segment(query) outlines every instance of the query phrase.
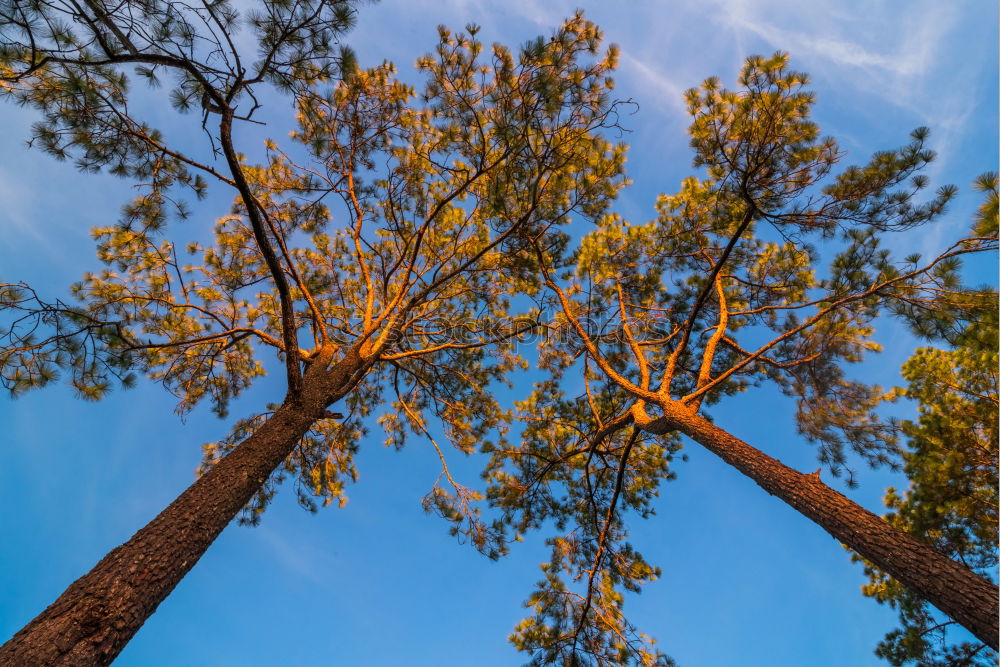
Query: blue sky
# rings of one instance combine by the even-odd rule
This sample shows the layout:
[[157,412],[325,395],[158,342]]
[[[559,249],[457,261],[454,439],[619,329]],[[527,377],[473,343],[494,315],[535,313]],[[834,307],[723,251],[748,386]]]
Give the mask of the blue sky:
[[[933,184],[956,183],[962,194],[943,223],[898,241],[899,251],[932,251],[965,228],[978,201],[967,186],[977,173],[997,168],[997,4],[990,2],[839,2],[735,1],[595,3],[387,0],[361,10],[358,27],[348,38],[366,66],[392,59],[405,79],[418,85],[411,63],[435,45],[437,25],[481,24],[483,39],[515,45],[549,31],[580,4],[622,50],[617,93],[640,105],[627,119],[631,185],[617,210],[634,221],[647,220],[657,193],[671,191],[691,172],[682,92],[714,74],[732,87],[742,59],[751,53],[791,52],[794,68],[810,72],[818,99],[814,117],[861,163],[874,150],[902,145],[914,127],[929,125],[939,158],[929,171]],[[230,526],[123,652],[119,665],[511,665],[525,661],[506,642],[547,554],[540,534],[531,535],[504,560],[493,563],[448,537],[445,522],[423,513],[419,502],[440,472],[434,450],[415,439],[403,452],[386,450],[375,428],[359,456],[360,482],[349,489],[349,505],[310,515],[296,507],[292,493],[281,493],[258,529]],[[675,481],[665,486],[653,519],[634,523],[634,544],[663,569],[663,578],[626,602],[629,617],[683,666],[876,665],[872,649],[895,616],[858,593],[864,575],[833,538],[694,444]],[[80,402],[61,384],[0,405],[0,637],[10,636],[111,549],[148,521],[192,481],[202,443],[223,437],[228,427],[202,406],[183,423],[173,413],[174,400],[157,386],[142,383],[96,404]],[[113,222],[130,187],[110,178],[82,174],[24,146],[32,115],[7,104],[0,116],[0,280],[24,280],[54,296],[96,263],[87,229]],[[789,401],[767,391],[728,400],[712,411],[721,426],[801,471],[815,470],[815,451],[795,433]],[[862,370],[886,385],[898,381],[897,369],[917,344],[890,322],[880,336],[887,350]],[[861,470],[861,488],[843,492],[876,512],[891,474]],[[243,415],[280,396],[277,378],[263,380],[233,407],[233,416]],[[290,127],[291,113],[272,98],[267,133],[281,141]],[[969,268],[976,281],[995,282],[996,261],[984,258]],[[225,210],[225,199],[210,200],[204,221],[187,223],[206,227]],[[477,482],[477,459],[452,464],[469,484]],[[185,125],[149,105],[177,133]]]

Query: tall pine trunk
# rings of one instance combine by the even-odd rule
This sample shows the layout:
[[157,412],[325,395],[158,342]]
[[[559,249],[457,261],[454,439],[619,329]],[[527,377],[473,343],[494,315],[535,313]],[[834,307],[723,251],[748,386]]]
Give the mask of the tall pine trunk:
[[891,525],[880,517],[868,511],[823,483],[816,474],[802,474],[740,440],[702,417],[676,405],[668,405],[664,410],[664,417],[654,421],[685,434],[714,453],[749,477],[769,493],[776,496],[819,525],[835,538],[861,555],[969,630],[982,641],[996,650],[998,643],[998,587],[966,567]]
[[328,405],[346,395],[366,366],[353,351],[329,369],[329,350],[306,371],[303,391],[297,400],[287,400],[263,425],[191,486],[127,542],[110,552],[89,572],[71,584],[57,600],[0,647],[0,665],[34,666],[45,665],[109,665],[144,623],[275,470],[283,462],[313,423],[322,417]]

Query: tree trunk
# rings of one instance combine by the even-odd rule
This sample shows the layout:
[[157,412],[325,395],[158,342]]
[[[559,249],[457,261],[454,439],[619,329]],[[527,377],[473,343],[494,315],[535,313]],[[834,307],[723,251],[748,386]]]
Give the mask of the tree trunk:
[[802,474],[740,440],[702,417],[675,404],[664,407],[664,417],[649,422],[650,430],[666,430],[663,426],[680,431],[708,449],[752,479],[767,492],[776,496],[815,522],[836,538],[962,625],[983,642],[996,649],[998,645],[998,587],[968,568],[892,526],[882,518],[868,511],[823,483],[816,474]]
[[91,571],[70,585],[58,599],[0,648],[0,665],[109,665],[143,624],[205,552],[219,534],[291,452],[310,426],[322,416],[328,405],[346,395],[365,366],[353,351],[329,369],[330,353],[320,356],[307,371],[300,399],[286,401],[260,428],[195,482],[153,520],[101,560]]

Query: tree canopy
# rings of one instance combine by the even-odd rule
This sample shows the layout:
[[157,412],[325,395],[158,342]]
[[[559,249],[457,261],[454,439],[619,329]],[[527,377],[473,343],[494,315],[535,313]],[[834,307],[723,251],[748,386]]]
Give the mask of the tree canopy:
[[[361,422],[390,391],[398,412],[380,418],[392,442],[401,447],[409,426],[423,436],[428,411],[445,421],[449,438],[460,450],[469,451],[503,418],[499,406],[481,389],[523,363],[505,341],[532,329],[534,320],[513,318],[509,303],[518,282],[532,280],[530,261],[519,248],[526,237],[566,222],[570,213],[594,218],[622,183],[623,151],[595,133],[614,124],[614,105],[607,96],[615,52],[586,64],[578,62],[598,49],[598,29],[578,15],[548,40],[531,44],[517,56],[498,44],[487,57],[474,35],[441,31],[439,48],[417,64],[429,79],[418,107],[413,89],[395,79],[392,64],[349,72],[330,86],[324,77],[287,76],[280,81],[294,84],[301,160],[268,141],[265,165],[236,164],[233,171],[246,183],[246,197],[234,177],[216,177],[240,190],[232,212],[215,223],[212,242],[186,241],[167,225],[168,204],[184,209],[168,192],[197,180],[180,161],[181,178],[157,175],[168,166],[137,164],[152,158],[143,147],[109,167],[115,173],[152,180],[148,191],[126,206],[119,224],[93,230],[99,257],[109,268],[87,275],[71,289],[80,306],[44,301],[27,285],[6,284],[2,305],[17,318],[5,332],[2,381],[13,394],[46,384],[63,372],[82,398],[100,398],[116,379],[131,385],[137,368],[177,396],[182,415],[206,398],[221,417],[231,400],[265,372],[259,355],[269,348],[292,360],[290,385],[322,348],[356,349],[371,361],[349,398],[350,412],[335,428],[323,422],[296,456],[300,486],[327,500],[341,493],[340,477],[351,470],[347,456],[363,431]],[[108,157],[81,139],[67,145],[54,139],[44,146],[58,155],[83,153],[81,166],[107,167]],[[61,117],[35,129],[41,138],[67,136],[71,126],[91,143],[94,130]],[[233,441],[208,446],[208,465],[252,430],[260,415],[238,422]],[[33,103],[39,89],[55,85],[48,76],[31,82],[25,74],[10,94]],[[94,124],[123,112],[87,108],[80,122]],[[341,200],[341,223],[330,229],[333,198]],[[125,102],[125,80],[117,80],[117,95]]]
[[[895,391],[901,396],[917,402],[919,417],[902,422],[902,431],[908,442],[901,456],[910,487],[901,492],[891,487],[886,494],[887,519],[894,525],[934,545],[939,550],[989,578],[995,577],[998,554],[998,420],[997,293],[986,288],[953,296],[939,297],[932,310],[904,311],[915,331],[949,347],[922,347],[903,365],[902,374],[908,385]],[[868,563],[866,569],[871,583],[863,588],[865,594],[898,609],[902,627],[889,633],[876,652],[892,665],[990,665],[996,663],[996,653],[983,643],[954,640],[947,631],[955,622],[940,617],[928,603]],[[972,231],[986,236],[997,232],[998,179],[995,173],[982,176],[975,185],[987,195],[979,211]]]
[[[419,104],[411,88],[395,80],[389,63],[369,70],[349,69],[342,51],[335,80],[330,51],[311,59],[310,40],[330,40],[332,27],[311,27],[327,11],[334,11],[340,30],[343,5],[264,5],[269,14],[239,20],[234,8],[221,2],[199,8],[154,2],[141,17],[94,7],[82,14],[46,5],[16,9],[9,28],[15,36],[4,52],[5,94],[49,114],[34,130],[43,147],[58,157],[77,156],[79,166],[139,179],[147,191],[125,207],[119,224],[93,231],[105,268],[73,286],[76,304],[44,299],[24,283],[4,283],[0,304],[7,315],[0,376],[13,393],[45,385],[62,372],[83,398],[99,398],[116,379],[130,385],[137,369],[176,395],[181,414],[207,398],[218,415],[265,370],[258,354],[271,347],[284,361],[288,392],[279,406],[236,422],[231,439],[207,446],[203,478],[146,529],[162,536],[183,523],[193,542],[172,544],[194,558],[157,550],[167,572],[152,592],[144,575],[121,584],[124,553],[110,557],[68,591],[81,620],[67,630],[66,618],[53,618],[12,641],[40,660],[111,660],[141,623],[186,571],[242,505],[253,523],[286,473],[294,473],[302,505],[343,498],[343,484],[355,476],[352,458],[366,418],[385,401],[395,409],[379,417],[390,443],[401,447],[409,431],[428,437],[428,419],[438,418],[448,441],[465,453],[483,442],[507,417],[487,387],[523,363],[509,342],[535,326],[535,318],[516,319],[509,304],[521,284],[533,281],[531,239],[545,234],[558,250],[567,238],[557,229],[572,218],[596,219],[622,184],[623,150],[600,135],[616,124],[616,104],[608,95],[617,51],[599,52],[600,30],[578,13],[552,34],[513,53],[499,44],[485,52],[471,25],[465,34],[441,29],[439,47],[417,63],[428,79]],[[228,169],[226,174],[168,147],[157,133],[128,115],[128,83],[120,68],[134,66],[154,84],[157,64],[180,77],[170,95],[181,112],[201,97],[201,124]],[[266,80],[290,90],[296,105],[298,154],[268,143],[265,164],[247,164],[233,145],[232,122],[250,119],[257,105],[247,85]],[[179,241],[166,213],[187,213],[177,190],[203,191],[199,170],[238,191],[232,212],[216,223],[213,242]],[[479,519],[475,493],[453,481],[440,453],[450,488],[434,488],[427,500],[486,554],[497,556],[504,548]],[[265,59],[249,79],[236,46],[239,29],[259,35]],[[95,640],[90,629],[117,613],[133,616],[132,626]],[[124,550],[146,560],[150,541],[141,530]],[[331,199],[340,199],[343,224],[329,230]],[[202,53],[198,21],[215,42]],[[108,610],[135,598],[144,611]],[[265,77],[261,72],[287,60],[288,66]],[[347,415],[326,410],[344,399]]]
[[[896,462],[896,430],[875,411],[886,394],[880,387],[848,378],[849,366],[880,347],[871,339],[878,316],[961,295],[958,257],[997,248],[995,231],[981,226],[931,259],[891,257],[887,237],[931,222],[943,214],[956,189],[945,186],[919,204],[915,195],[928,184],[920,171],[934,156],[925,146],[928,130],[918,128],[904,148],[875,154],[867,164],[834,170],[846,154],[809,119],[813,96],[805,90],[807,75],[790,70],[786,54],[748,58],[734,92],[712,79],[687,93],[695,167],[705,167],[705,177],[687,179],[677,194],[659,198],[657,220],[636,226],[613,214],[606,216],[562,265],[538,256],[545,285],[535,294],[540,303],[558,314],[554,324],[564,334],[542,344],[539,365],[551,374],[519,408],[527,424],[520,449],[493,454],[491,492],[521,531],[551,519],[566,533],[552,539],[552,561],[543,567],[547,575],[530,601],[536,612],[514,635],[519,645],[547,650],[547,660],[567,659],[583,646],[615,645],[622,654],[606,654],[597,662],[618,663],[629,650],[646,663],[655,659],[625,639],[631,629],[621,615],[619,587],[634,590],[660,575],[629,543],[621,514],[626,509],[648,516],[660,482],[672,477],[668,464],[683,434],[698,440],[709,428],[683,419],[731,394],[771,382],[797,401],[798,431],[819,446],[819,460],[836,476],[846,471],[850,452],[875,466]],[[825,269],[819,263],[821,249],[809,241],[817,238],[832,257]],[[771,472],[749,471],[764,488]],[[587,584],[576,592],[566,582],[582,579]],[[841,540],[849,538],[817,520]]]

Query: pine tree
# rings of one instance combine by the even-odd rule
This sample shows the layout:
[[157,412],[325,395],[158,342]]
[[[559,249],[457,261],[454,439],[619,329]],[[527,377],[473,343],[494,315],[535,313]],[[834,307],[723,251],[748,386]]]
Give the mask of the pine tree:
[[[802,475],[713,425],[703,411],[733,393],[770,381],[798,400],[798,424],[835,475],[848,471],[848,448],[879,465],[898,455],[891,428],[873,412],[885,392],[846,378],[845,366],[873,350],[872,324],[881,311],[919,308],[928,295],[955,292],[960,255],[996,249],[996,231],[979,230],[928,261],[891,259],[882,238],[940,218],[955,190],[946,187],[920,205],[927,131],[917,130],[910,145],[832,175],[844,153],[808,119],[813,99],[784,56],[749,59],[735,93],[710,80],[689,95],[696,162],[706,173],[658,202],[658,219],[633,227],[606,211],[623,182],[624,149],[601,138],[618,118],[609,94],[616,50],[598,54],[601,32],[579,14],[515,55],[499,45],[485,58],[475,25],[456,35],[443,29],[437,50],[417,63],[428,79],[421,105],[388,65],[362,71],[334,40],[354,16],[348,2],[269,2],[245,17],[224,1],[195,8],[176,2],[144,2],[134,13],[92,0],[63,16],[49,5],[19,4],[1,17],[0,83],[5,94],[40,111],[37,145],[88,170],[106,170],[145,184],[146,192],[125,207],[120,224],[94,231],[104,268],[73,286],[73,301],[46,299],[24,283],[0,285],[0,306],[8,317],[0,357],[0,381],[15,393],[46,385],[61,374],[87,399],[143,373],[177,395],[182,413],[206,399],[219,414],[277,358],[283,365],[288,394],[235,424],[228,438],[206,446],[202,477],[152,522],[108,556],[0,649],[0,662],[109,663],[233,517],[255,524],[283,480],[291,480],[304,507],[342,500],[368,419],[377,408],[389,443],[400,446],[413,434],[431,441],[441,455],[445,482],[424,500],[477,548],[494,557],[527,530],[554,525],[561,531],[530,604],[535,609],[511,637],[538,664],[669,664],[622,615],[623,590],[637,590],[660,573],[626,542],[625,508],[646,515],[684,435],[706,446],[984,639],[996,642],[996,586],[825,486],[817,474]],[[173,106],[195,114],[208,144],[199,160],[129,113],[126,69],[155,85],[169,77]],[[252,121],[264,83],[289,93],[297,111],[296,146],[267,143],[265,160],[252,164],[233,143],[233,124]],[[512,345],[520,335],[547,329],[537,362],[549,374],[519,406],[520,446],[503,437],[509,417],[490,389],[525,364]],[[203,195],[207,179],[235,190],[233,210],[217,222],[212,242],[183,243],[168,218],[188,215],[183,191]],[[453,479],[432,433],[438,429],[460,450],[487,452],[488,499],[500,516],[488,523],[480,514],[478,493]],[[597,223],[574,254],[564,225],[574,219]],[[824,274],[809,236],[837,249]],[[253,57],[235,47],[247,32],[257,40]],[[525,296],[538,302],[518,318]],[[583,388],[568,396],[575,375]]]
[[[930,303],[910,302],[900,310],[915,332],[949,348],[922,347],[903,365],[902,374],[909,384],[896,393],[917,402],[919,419],[901,424],[908,444],[902,455],[909,488],[902,493],[890,487],[884,503],[891,511],[886,518],[893,525],[927,543],[986,578],[993,579],[998,561],[998,435],[998,312],[996,291],[989,288],[936,296]],[[862,592],[899,610],[901,627],[888,633],[876,652],[893,665],[994,665],[998,656],[983,643],[956,641],[948,631],[955,623],[936,614],[927,601],[870,563],[865,563],[870,582]],[[980,177],[975,186],[988,196],[979,211],[973,233],[984,236],[997,234],[998,175],[991,173]]]
[[[3,14],[2,82],[4,94],[41,112],[33,141],[57,157],[73,157],[84,171],[105,170],[144,184],[145,192],[124,207],[120,223],[93,231],[105,268],[74,284],[71,301],[46,299],[25,283],[0,284],[0,308],[7,317],[0,354],[0,382],[14,394],[46,385],[62,373],[82,398],[95,399],[141,372],[177,396],[182,414],[206,399],[219,415],[278,357],[283,364],[288,392],[271,406],[236,422],[228,439],[206,446],[202,476],[155,519],[110,553],[0,649],[3,664],[109,664],[235,515],[254,523],[284,477],[294,478],[301,502],[309,508],[341,498],[355,474],[353,456],[369,415],[383,404],[391,409],[381,420],[393,445],[437,422],[455,448],[467,452],[503,426],[507,415],[487,388],[523,364],[511,342],[535,326],[536,317],[512,318],[510,297],[534,279],[532,239],[544,234],[558,245],[570,216],[597,219],[622,183],[623,151],[600,136],[616,123],[615,105],[608,96],[616,50],[599,53],[600,31],[580,15],[516,54],[498,44],[485,54],[474,25],[458,35],[442,28],[436,52],[417,61],[428,81],[419,104],[412,88],[396,80],[391,64],[361,71],[333,40],[353,19],[351,4],[340,2],[267,2],[243,16],[226,1],[197,6],[176,2],[112,4],[88,0],[81,9],[17,2]],[[197,161],[130,113],[127,69],[154,84],[168,78],[174,108],[190,112],[208,141],[207,159]],[[299,123],[296,148],[284,149],[269,141],[263,164],[252,164],[236,149],[233,123],[252,120],[265,82],[291,94]],[[213,241],[185,243],[169,216],[188,214],[183,192],[204,193],[207,178],[235,190],[233,209],[216,223]],[[483,552],[497,556],[504,546],[479,517],[473,492],[456,483],[433,491],[428,500]],[[254,36],[253,57],[236,46]]]
[[[518,627],[512,640],[544,662],[612,664],[665,661],[622,615],[622,588],[634,591],[660,574],[627,541],[623,512],[648,515],[659,484],[672,476],[668,464],[683,435],[709,449],[980,638],[997,646],[997,588],[991,581],[861,507],[823,482],[820,472],[801,474],[712,423],[709,413],[727,396],[771,382],[796,401],[798,431],[819,446],[819,460],[833,475],[851,474],[849,451],[874,465],[892,465],[898,452],[893,425],[880,419],[876,410],[886,391],[848,378],[848,367],[879,347],[872,339],[876,318],[959,292],[958,263],[964,254],[997,250],[996,229],[979,228],[926,261],[916,255],[897,260],[887,248],[891,235],[917,229],[940,218],[956,189],[944,186],[921,203],[918,196],[928,180],[919,172],[934,156],[926,147],[927,129],[918,129],[904,148],[876,153],[866,164],[837,169],[845,153],[809,119],[814,96],[806,90],[807,75],[790,70],[786,54],[748,58],[734,92],[713,78],[688,93],[691,145],[703,175],[686,179],[676,194],[659,198],[655,221],[635,226],[613,214],[604,217],[571,257],[552,257],[536,246],[542,279],[534,299],[558,313],[550,338],[540,348],[541,365],[550,374],[519,407],[526,424],[521,447],[493,452],[490,495],[516,534],[552,521],[561,534],[551,539],[552,557],[530,602],[535,612]],[[825,268],[820,265],[821,250],[832,256]]]

